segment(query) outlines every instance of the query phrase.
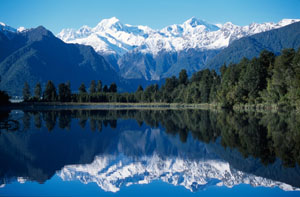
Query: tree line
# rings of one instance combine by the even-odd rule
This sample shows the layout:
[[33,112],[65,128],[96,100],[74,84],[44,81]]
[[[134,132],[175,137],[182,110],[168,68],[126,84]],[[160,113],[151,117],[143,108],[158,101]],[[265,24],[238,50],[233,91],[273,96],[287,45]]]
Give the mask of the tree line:
[[44,92],[40,83],[37,83],[34,89],[34,94],[32,95],[30,91],[29,83],[25,82],[23,90],[23,98],[25,102],[107,102],[111,101],[111,97],[117,93],[117,84],[112,82],[110,86],[104,85],[103,87],[101,79],[97,81],[92,80],[88,91],[84,83],[82,83],[78,89],[78,93],[72,93],[71,86],[70,82],[64,83],[60,83],[57,90],[54,83],[50,79],[46,84]]
[[252,59],[243,58],[238,64],[231,63],[228,65],[224,64],[220,69],[219,74],[214,70],[207,69],[196,72],[189,78],[185,69],[181,70],[178,77],[174,76],[165,79],[164,84],[160,87],[156,84],[152,84],[144,88],[140,85],[134,93],[117,93],[117,84],[113,83],[109,87],[105,85],[103,88],[100,79],[97,84],[92,80],[88,91],[83,83],[79,88],[79,93],[72,94],[69,83],[59,85],[57,94],[54,84],[50,81],[47,84],[43,96],[41,92],[41,84],[37,84],[34,91],[34,96],[30,95],[28,84],[26,82],[23,91],[23,96],[25,101],[38,100],[42,97],[42,101],[81,102],[127,102],[132,103],[139,102],[154,103],[152,102],[175,103],[217,103],[226,108],[232,108],[234,105],[241,104],[273,103],[300,107],[300,48],[297,52],[293,49],[284,49],[281,54],[277,56],[273,53],[265,50],[261,52],[259,56]]

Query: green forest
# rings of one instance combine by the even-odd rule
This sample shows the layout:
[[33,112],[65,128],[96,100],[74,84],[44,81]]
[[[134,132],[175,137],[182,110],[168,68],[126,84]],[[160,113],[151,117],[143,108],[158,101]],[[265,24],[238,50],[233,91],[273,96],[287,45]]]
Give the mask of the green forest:
[[83,84],[78,88],[78,92],[71,93],[71,83],[60,83],[57,89],[52,81],[48,81],[43,92],[40,83],[36,84],[32,95],[29,86],[26,82],[23,89],[23,97],[25,102],[109,102],[132,103],[206,103],[217,104],[224,108],[232,108],[237,105],[254,104],[274,104],[282,106],[287,106],[300,109],[300,49],[296,50],[292,49],[284,49],[278,57],[273,53],[265,50],[261,52],[259,56],[250,60],[245,58],[236,64],[223,65],[218,73],[214,70],[205,69],[195,73],[189,78],[185,69],[181,70],[178,77],[174,76],[165,79],[164,84],[160,87],[156,84],[149,85],[145,89],[140,85],[135,92],[129,93],[119,93],[115,82],[109,85],[103,85],[101,80],[96,81],[92,80],[88,88]]

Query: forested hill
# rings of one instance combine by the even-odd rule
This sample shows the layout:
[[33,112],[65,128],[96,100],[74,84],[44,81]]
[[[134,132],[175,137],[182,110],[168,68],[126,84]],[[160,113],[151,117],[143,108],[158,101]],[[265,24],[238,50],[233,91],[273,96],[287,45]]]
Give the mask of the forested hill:
[[300,22],[288,25],[288,26],[257,34],[247,37],[242,38],[231,43],[228,47],[224,49],[212,59],[210,61],[207,65],[207,68],[218,70],[224,63],[228,64],[232,62],[233,63],[237,63],[244,57],[248,58],[250,59],[254,57],[258,57],[262,50],[267,50],[279,55],[282,49],[287,48],[294,48],[296,51],[300,46]]
[[20,95],[25,82],[29,83],[30,87],[33,87],[38,81],[44,86],[50,78],[56,84],[63,82],[70,81],[74,86],[78,86],[82,82],[88,82],[92,79],[100,79],[106,83],[114,82],[118,83],[120,79],[119,79],[118,75],[104,59],[104,58],[95,52],[92,47],[76,44],[67,44],[56,37],[49,31],[41,26],[36,28],[27,30],[23,32],[14,33],[8,32],[0,32],[0,74],[1,78],[0,89],[6,91],[11,95]]

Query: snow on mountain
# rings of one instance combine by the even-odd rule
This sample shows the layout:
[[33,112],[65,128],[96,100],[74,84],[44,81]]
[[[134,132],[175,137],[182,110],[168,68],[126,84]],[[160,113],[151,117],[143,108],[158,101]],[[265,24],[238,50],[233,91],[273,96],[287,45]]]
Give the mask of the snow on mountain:
[[19,27],[17,30],[17,32],[21,32],[26,31],[26,28],[24,27]]
[[77,43],[91,46],[98,52],[106,54],[110,54],[114,53],[119,54],[123,54],[128,51],[133,49],[137,46],[142,45],[146,36],[147,32],[151,32],[154,31],[147,27],[139,26],[137,27],[129,25],[123,25],[117,18],[113,17],[113,18],[103,20],[93,28],[90,28],[86,26],[81,27],[79,30],[67,29],[62,30],[57,36],[61,39],[66,42],[73,43]]
[[79,30],[69,29],[64,29],[56,36],[64,41],[70,43],[77,43],[91,46],[98,52],[102,54],[114,54],[121,55],[131,51],[139,51],[143,53],[150,53],[155,55],[161,51],[170,51],[172,52],[186,50],[190,48],[205,49],[220,49],[226,47],[234,40],[247,36],[282,27],[300,21],[299,19],[284,19],[277,23],[265,23],[261,24],[255,23],[245,26],[238,26],[228,22],[224,24],[213,25],[193,17],[182,24],[177,24],[168,26],[160,30],[154,30],[146,26],[134,26],[121,23],[118,18],[112,17],[112,18],[103,20],[93,28],[86,26],[81,27]]
[[17,30],[9,26],[2,22],[0,22],[0,31],[7,31],[15,33],[17,32]]
[[56,173],[65,181],[79,180],[85,184],[94,182],[101,188],[106,191],[115,192],[119,191],[122,186],[129,186],[133,184],[147,184],[155,180],[162,180],[162,181],[176,186],[181,185],[193,192],[199,190],[200,188],[205,189],[211,185],[231,187],[242,183],[251,185],[255,187],[259,186],[268,187],[278,187],[287,191],[300,190],[287,184],[261,177],[245,173],[231,168],[228,162],[217,160],[189,160],[175,157],[161,158],[155,154],[151,156],[145,156],[138,158],[129,158],[123,155],[113,156],[96,156],[94,161],[90,164],[80,165],[72,165],[66,166],[60,171]]
[[6,34],[7,32],[12,33],[16,33],[26,31],[26,28],[24,27],[20,27],[17,29],[14,28],[2,22],[0,22],[0,31],[4,32]]

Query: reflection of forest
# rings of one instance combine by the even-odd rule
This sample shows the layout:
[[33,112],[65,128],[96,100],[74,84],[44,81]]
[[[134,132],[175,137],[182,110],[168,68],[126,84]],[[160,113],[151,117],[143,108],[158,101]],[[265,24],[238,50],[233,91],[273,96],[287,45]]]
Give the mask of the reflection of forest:
[[[0,184],[13,181],[17,177],[22,177],[42,183],[51,178],[55,173],[66,165],[79,164],[88,164],[94,161],[95,156],[109,156],[123,154],[133,159],[157,154],[161,157],[182,157],[188,160],[215,159],[222,159],[230,163],[233,168],[252,174],[283,182],[299,188],[300,173],[298,164],[295,168],[283,168],[280,160],[275,157],[279,157],[283,162],[283,166],[292,167],[299,163],[299,146],[300,142],[299,123],[299,114],[258,114],[234,113],[194,110],[89,110],[69,110],[33,111],[21,113],[12,113],[6,112],[1,115],[0,121],[17,120],[20,126],[17,131],[4,129],[0,129],[0,158],[6,158],[0,161]],[[259,159],[265,164],[272,164],[267,166],[260,165]],[[163,129],[149,129],[149,127],[154,128],[158,127]],[[180,143],[179,139],[185,143]]]
[[92,131],[101,131],[103,127],[107,127],[108,125],[112,128],[117,128],[117,119],[135,119],[139,125],[145,124],[155,128],[160,125],[165,129],[167,133],[180,136],[181,141],[185,142],[189,133],[196,139],[207,143],[213,142],[220,136],[221,144],[225,147],[235,148],[246,157],[251,156],[261,159],[262,163],[266,164],[273,163],[277,157],[283,161],[283,165],[287,167],[292,167],[300,163],[300,115],[295,113],[285,114],[278,114],[272,113],[268,114],[248,113],[233,113],[196,110],[115,110],[108,111],[104,110],[62,110],[60,111],[44,111],[40,112],[34,111],[25,111],[23,119],[24,128],[29,130],[31,117],[36,128],[41,128],[43,124],[50,131],[54,128],[56,124],[63,129],[70,129],[71,121],[74,118],[79,120],[79,124],[84,129],[87,123]]

